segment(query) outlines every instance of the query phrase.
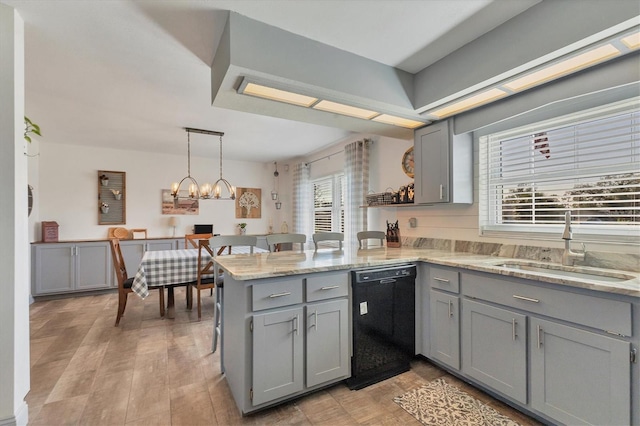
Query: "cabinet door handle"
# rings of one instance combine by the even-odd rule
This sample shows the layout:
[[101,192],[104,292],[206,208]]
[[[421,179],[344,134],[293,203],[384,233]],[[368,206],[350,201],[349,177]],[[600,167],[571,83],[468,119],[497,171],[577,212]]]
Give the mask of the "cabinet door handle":
[[537,327],[537,346],[539,349],[543,345],[542,336],[543,330],[541,326],[539,324]]
[[269,298],[276,298],[290,295],[292,293],[288,292],[284,292],[280,293],[274,294],[269,295]]
[[451,280],[442,278],[436,277],[431,278],[435,281],[436,281],[448,284],[451,282],[449,281]]
[[541,301],[538,299],[536,299],[523,296],[515,295],[513,295],[513,298],[520,300],[536,303],[538,303]]
[[516,329],[517,323],[516,319],[514,317],[512,320],[512,339],[515,341],[517,337]]
[[443,186],[441,183],[439,186],[439,199],[442,200],[443,198]]
[[71,256],[75,256],[75,246],[71,246],[70,248],[71,252]]
[[292,318],[293,325],[295,334],[298,335],[299,333],[298,327],[299,317],[297,314],[296,316]]
[[332,285],[334,286],[329,286],[321,287],[320,291],[321,290],[329,290],[339,288],[339,285]]
[[318,328],[318,323],[317,310],[315,310],[314,313],[315,324],[316,330],[317,331],[319,327]]
[[453,303],[450,299],[448,302],[448,311],[449,317],[453,317]]

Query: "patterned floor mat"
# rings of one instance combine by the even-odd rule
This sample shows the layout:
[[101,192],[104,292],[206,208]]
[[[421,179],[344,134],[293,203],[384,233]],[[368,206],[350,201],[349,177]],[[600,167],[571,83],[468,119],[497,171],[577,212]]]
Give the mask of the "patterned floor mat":
[[394,401],[424,425],[436,425],[475,426],[482,425],[519,426],[517,423],[463,391],[441,379],[437,379],[418,389],[408,392],[401,396],[395,397]]

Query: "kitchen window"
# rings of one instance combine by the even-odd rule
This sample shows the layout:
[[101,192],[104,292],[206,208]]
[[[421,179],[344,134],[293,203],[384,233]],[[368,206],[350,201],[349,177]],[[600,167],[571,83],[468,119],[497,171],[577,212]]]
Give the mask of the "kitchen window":
[[312,181],[313,182],[314,206],[314,233],[321,232],[344,232],[344,199],[343,194],[344,174],[337,174]]
[[574,235],[585,240],[637,242],[640,235],[640,113],[639,98],[633,99],[506,131],[481,137],[479,147],[479,181],[480,234],[492,236],[542,238],[559,238],[564,220],[564,211],[571,211]]

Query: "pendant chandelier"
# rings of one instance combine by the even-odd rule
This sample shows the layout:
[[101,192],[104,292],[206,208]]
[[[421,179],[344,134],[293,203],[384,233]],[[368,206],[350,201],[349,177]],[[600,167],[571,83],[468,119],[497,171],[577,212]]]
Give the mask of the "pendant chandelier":
[[[171,193],[175,201],[182,199],[218,199],[222,200],[235,199],[235,188],[227,180],[223,178],[222,149],[222,142],[223,132],[214,131],[191,128],[184,128],[187,133],[188,149],[188,174],[178,182],[172,183],[171,189]],[[220,177],[213,185],[206,183],[201,186],[198,183],[190,174],[190,162],[191,158],[190,149],[190,132],[210,135],[219,136],[219,165]],[[187,180],[188,188],[188,195],[184,196],[179,195],[182,184]],[[222,196],[223,186],[227,194],[225,197]]]

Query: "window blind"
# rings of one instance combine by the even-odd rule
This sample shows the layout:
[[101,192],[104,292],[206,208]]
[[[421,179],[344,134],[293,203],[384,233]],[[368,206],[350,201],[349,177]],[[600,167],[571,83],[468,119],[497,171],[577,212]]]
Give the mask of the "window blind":
[[637,229],[640,224],[640,113],[637,100],[613,107],[605,107],[583,113],[480,138],[480,232],[490,229],[521,230],[524,224],[527,231],[548,230],[545,226],[564,223],[564,211],[571,210],[574,223],[585,225],[584,232],[589,232],[589,226],[601,233],[616,228]]

